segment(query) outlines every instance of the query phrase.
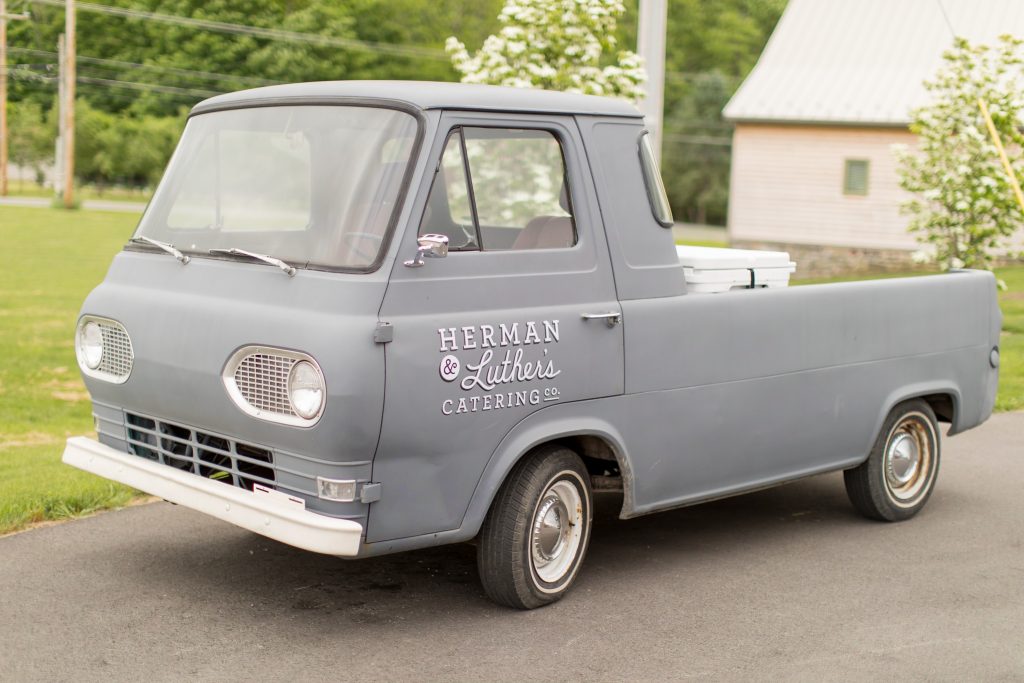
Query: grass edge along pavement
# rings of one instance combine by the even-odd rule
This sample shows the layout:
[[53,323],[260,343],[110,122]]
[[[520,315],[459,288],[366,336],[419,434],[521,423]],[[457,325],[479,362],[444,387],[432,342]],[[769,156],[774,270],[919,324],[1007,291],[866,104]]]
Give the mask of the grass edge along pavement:
[[102,280],[114,254],[121,249],[138,220],[137,214],[0,206],[0,239],[5,249],[5,267],[0,270],[0,407],[0,535],[44,521],[80,516],[104,509],[126,505],[141,495],[131,489],[61,464],[60,459],[66,437],[93,432],[91,406],[74,357],[73,332],[79,308],[87,293]]
[[[138,219],[136,214],[82,210],[71,212],[54,209],[0,206],[0,239],[5,248],[5,266],[0,271],[0,411],[0,536],[45,521],[75,517],[130,504],[142,495],[128,488],[63,465],[60,461],[64,440],[69,436],[92,433],[91,407],[74,358],[73,331],[79,308],[87,293],[103,279],[111,259],[123,246]],[[1000,295],[1004,318],[1000,391],[996,410],[1024,409],[1024,266],[998,271],[1010,288]]]

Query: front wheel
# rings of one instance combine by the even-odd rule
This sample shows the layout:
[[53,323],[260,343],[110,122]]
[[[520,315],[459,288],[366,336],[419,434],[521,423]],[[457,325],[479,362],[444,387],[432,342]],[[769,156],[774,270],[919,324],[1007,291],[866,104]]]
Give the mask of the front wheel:
[[855,508],[866,517],[884,521],[899,521],[913,516],[923,508],[935,485],[940,459],[940,446],[938,426],[933,410],[924,400],[914,399],[897,405],[889,415],[867,460],[858,467],[843,472],[848,495]]
[[582,562],[589,541],[592,519],[592,493],[586,468],[577,454],[563,447],[546,446],[529,456],[515,467],[502,486],[484,522],[479,539],[477,558],[480,577],[486,594],[497,603],[521,609],[531,609],[558,601],[570,587]]

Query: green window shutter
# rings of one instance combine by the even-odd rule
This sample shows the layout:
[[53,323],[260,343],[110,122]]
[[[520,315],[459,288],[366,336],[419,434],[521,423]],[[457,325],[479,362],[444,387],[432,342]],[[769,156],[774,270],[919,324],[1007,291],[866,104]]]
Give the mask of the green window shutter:
[[868,195],[868,184],[869,164],[868,160],[860,159],[845,159],[845,166],[843,192],[848,195]]

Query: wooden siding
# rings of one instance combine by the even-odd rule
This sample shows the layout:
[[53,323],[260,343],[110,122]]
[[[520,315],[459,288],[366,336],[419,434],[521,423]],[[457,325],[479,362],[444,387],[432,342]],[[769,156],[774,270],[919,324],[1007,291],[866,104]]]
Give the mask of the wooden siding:
[[[733,145],[728,229],[730,238],[735,240],[912,250],[918,248],[914,238],[906,231],[907,218],[899,213],[899,206],[909,197],[897,184],[896,163],[891,146],[897,144],[915,145],[915,136],[903,128],[853,128],[791,125],[787,126],[740,123],[736,126]],[[843,195],[845,159],[866,159],[869,163],[867,195]]]

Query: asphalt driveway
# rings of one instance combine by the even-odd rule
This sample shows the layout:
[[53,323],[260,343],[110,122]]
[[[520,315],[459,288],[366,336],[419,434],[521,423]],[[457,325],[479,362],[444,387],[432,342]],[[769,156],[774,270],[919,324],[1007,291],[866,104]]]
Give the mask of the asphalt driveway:
[[1024,678],[1024,413],[998,415],[983,427],[945,441],[938,489],[922,515],[901,525],[874,524],[855,516],[846,499],[840,474],[820,476],[772,490],[630,521],[615,520],[614,499],[600,505],[592,546],[577,586],[562,603],[533,612],[514,612],[488,603],[477,584],[473,547],[455,546],[355,562],[304,553],[162,502],[0,538],[0,681],[219,680],[675,680],[684,678],[822,680],[995,680]]

